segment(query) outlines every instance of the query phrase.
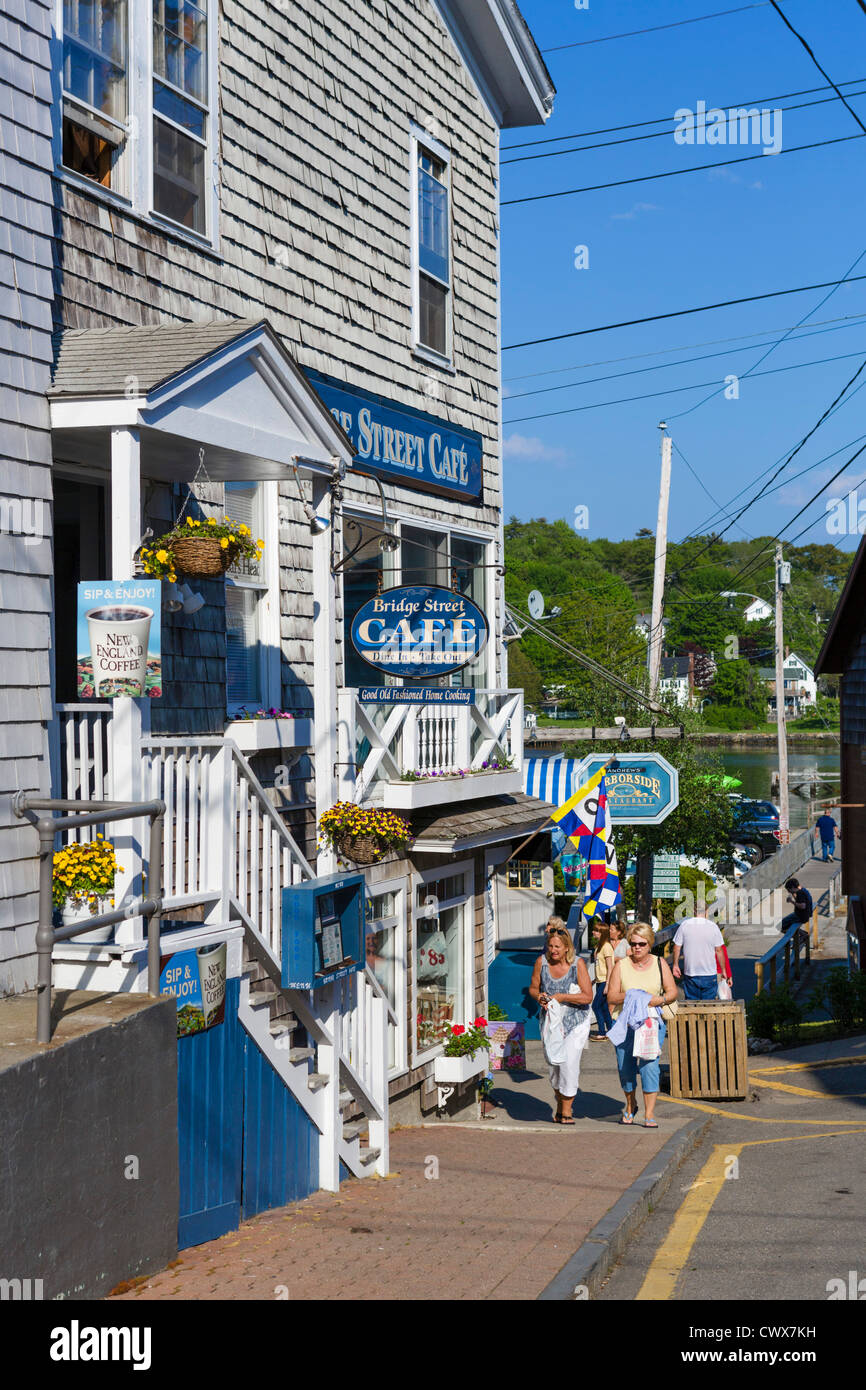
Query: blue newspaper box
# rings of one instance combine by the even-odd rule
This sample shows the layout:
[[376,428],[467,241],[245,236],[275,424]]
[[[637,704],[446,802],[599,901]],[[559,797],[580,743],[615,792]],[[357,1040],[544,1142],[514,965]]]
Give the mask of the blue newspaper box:
[[334,874],[282,889],[282,983],[285,988],[314,989],[362,969],[365,963],[365,899],[363,874]]

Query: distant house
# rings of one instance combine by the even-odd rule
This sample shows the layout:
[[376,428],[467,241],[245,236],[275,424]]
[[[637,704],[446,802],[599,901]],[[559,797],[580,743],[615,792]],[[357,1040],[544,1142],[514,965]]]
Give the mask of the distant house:
[[694,653],[683,656],[663,657],[660,670],[659,694],[673,694],[678,704],[682,707],[690,706],[693,702],[695,683],[694,677],[695,667]]
[[848,898],[849,953],[862,969],[866,958],[866,925],[863,918],[866,901],[866,722],[866,542],[865,538],[860,544],[846,583],[831,619],[815,669],[817,675],[840,675],[840,709],[841,811],[836,813],[841,819],[842,891]]
[[744,619],[748,622],[762,621],[773,616],[773,607],[761,598],[756,598],[744,611]]
[[[805,661],[794,653],[789,653],[785,659],[783,670],[784,683],[785,719],[795,718],[810,708],[814,708],[817,697],[817,684],[814,671]],[[759,677],[767,682],[769,688],[768,711],[770,719],[776,718],[776,692],[775,669],[771,667],[759,668]]]
[[[643,613],[637,615],[635,621],[635,630],[648,641],[650,631],[652,627],[652,617],[651,613]],[[668,626],[668,619],[662,619],[662,634],[663,640]]]

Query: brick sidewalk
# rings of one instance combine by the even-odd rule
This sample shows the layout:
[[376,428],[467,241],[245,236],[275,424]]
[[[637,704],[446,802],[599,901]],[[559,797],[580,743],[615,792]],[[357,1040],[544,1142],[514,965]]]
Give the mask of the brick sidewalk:
[[[391,1176],[343,1182],[339,1194],[320,1192],[302,1202],[265,1213],[218,1240],[181,1252],[178,1263],[118,1299],[271,1300],[284,1285],[291,1300],[412,1300],[535,1299],[670,1136],[667,1125],[654,1132],[609,1121],[586,1128],[500,1131],[453,1124],[395,1130],[391,1137]],[[424,1177],[430,1155],[438,1160],[438,1179]]]

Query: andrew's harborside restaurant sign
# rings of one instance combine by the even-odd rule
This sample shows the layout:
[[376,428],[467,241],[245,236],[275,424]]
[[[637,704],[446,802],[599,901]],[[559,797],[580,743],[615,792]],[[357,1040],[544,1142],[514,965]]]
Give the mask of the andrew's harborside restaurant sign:
[[312,386],[351,441],[361,467],[408,486],[422,488],[469,500],[481,498],[483,442],[479,433],[456,426],[446,421],[344,384],[309,369],[306,374]]

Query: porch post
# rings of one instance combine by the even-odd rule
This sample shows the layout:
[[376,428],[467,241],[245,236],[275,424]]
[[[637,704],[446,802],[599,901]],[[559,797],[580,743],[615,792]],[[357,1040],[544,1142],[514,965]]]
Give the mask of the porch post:
[[[313,587],[314,611],[313,626],[315,781],[316,811],[317,823],[323,814],[337,799],[337,780],[334,769],[338,758],[337,725],[337,676],[336,667],[337,633],[336,581],[331,572],[331,534],[330,527],[324,533],[313,536]],[[328,480],[323,478],[313,477],[313,508],[317,514],[325,515],[330,512]],[[325,850],[318,854],[317,867],[320,874],[332,873],[337,867],[333,850]]]
[[[140,443],[138,429],[123,427],[111,431],[111,578],[119,581],[133,578],[133,556],[141,537]],[[109,736],[109,761],[111,798],[120,802],[144,800],[141,738],[149,729],[149,700],[123,696],[113,699]],[[118,833],[113,836],[118,865],[123,871],[116,882],[115,906],[120,907],[142,894],[142,822],[120,822]],[[124,943],[142,938],[143,918],[127,918],[115,927],[115,940]]]

